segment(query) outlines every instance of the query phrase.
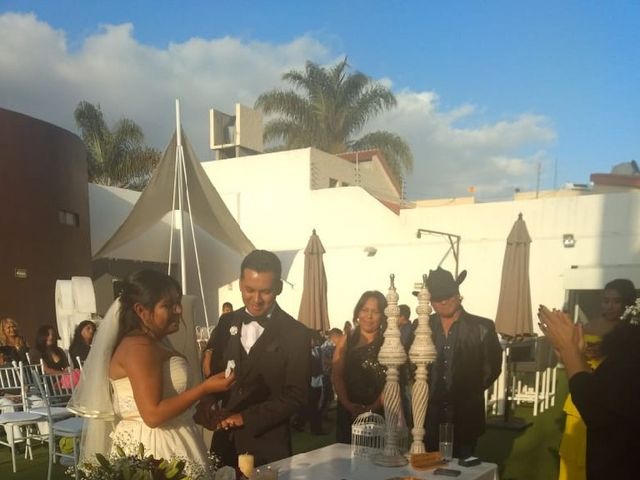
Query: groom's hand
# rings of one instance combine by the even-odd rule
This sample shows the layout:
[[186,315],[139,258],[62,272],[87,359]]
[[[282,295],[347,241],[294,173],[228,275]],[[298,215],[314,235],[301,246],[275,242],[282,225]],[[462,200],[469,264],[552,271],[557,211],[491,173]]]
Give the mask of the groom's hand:
[[220,428],[227,430],[231,428],[236,428],[244,426],[242,415],[237,413],[226,418],[220,422]]
[[196,412],[193,418],[196,424],[198,424],[210,430],[215,430],[219,428],[221,420],[228,417],[229,412],[223,409],[217,408],[217,401],[213,395],[206,396],[196,405]]

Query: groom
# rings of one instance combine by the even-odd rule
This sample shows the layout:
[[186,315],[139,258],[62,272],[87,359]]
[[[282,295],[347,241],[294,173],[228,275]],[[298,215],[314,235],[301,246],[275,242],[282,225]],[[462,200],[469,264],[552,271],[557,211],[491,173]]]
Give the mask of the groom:
[[[223,348],[222,363],[226,369],[234,366],[236,380],[223,407],[228,414],[216,425],[204,425],[210,428],[218,427],[223,430],[214,437],[212,448],[227,465],[236,465],[237,454],[248,453],[253,455],[257,467],[292,455],[289,425],[290,417],[299,411],[306,403],[310,381],[310,341],[308,329],[282,310],[276,303],[276,297],[282,292],[281,269],[280,260],[271,251],[255,250],[244,259],[241,266],[240,285],[244,308],[230,313],[215,331],[215,343]],[[222,365],[218,364],[213,373],[220,370]]]

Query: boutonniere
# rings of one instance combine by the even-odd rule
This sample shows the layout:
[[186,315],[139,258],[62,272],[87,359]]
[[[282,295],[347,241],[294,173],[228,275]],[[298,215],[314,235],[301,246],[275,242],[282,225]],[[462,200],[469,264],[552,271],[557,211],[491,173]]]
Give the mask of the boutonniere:
[[230,334],[230,335],[234,336],[237,335],[238,331],[238,327],[234,325],[235,326],[231,326],[229,330]]

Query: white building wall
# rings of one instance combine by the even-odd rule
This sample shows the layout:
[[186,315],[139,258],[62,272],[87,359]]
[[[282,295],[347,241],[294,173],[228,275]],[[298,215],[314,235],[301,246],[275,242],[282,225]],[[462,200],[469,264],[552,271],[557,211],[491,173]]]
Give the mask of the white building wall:
[[[616,276],[627,276],[640,285],[640,192],[629,192],[407,209],[395,214],[359,186],[314,190],[310,187],[311,161],[321,158],[312,148],[202,163],[205,171],[246,234],[258,248],[273,250],[283,259],[285,286],[278,303],[293,316],[297,315],[303,286],[304,249],[312,230],[316,229],[327,251],[324,258],[328,282],[329,314],[332,325],[340,327],[351,318],[354,305],[363,290],[376,289],[386,293],[389,283],[389,274],[394,272],[401,303],[408,303],[414,310],[418,302],[410,293],[423,274],[436,267],[449,248],[448,241],[441,237],[423,235],[420,240],[415,236],[418,228],[447,232],[462,236],[460,248],[460,269],[470,272],[461,289],[468,311],[493,318],[496,312],[506,238],[519,213],[523,215],[532,238],[530,270],[532,301],[535,310],[539,303],[561,307],[565,299],[565,288],[599,288]],[[204,241],[200,255],[209,310],[216,317],[222,301],[231,301],[236,307],[242,304],[237,282],[241,257],[210,239]],[[133,206],[134,199],[118,191],[103,196],[102,187],[90,189],[93,251],[101,245],[97,238],[106,240],[109,229],[115,229]],[[128,256],[157,261],[162,248],[153,246],[158,239],[151,236],[141,240],[126,252]],[[574,248],[563,248],[562,235],[572,233],[577,241]],[[450,253],[442,265],[449,270],[455,269]],[[368,257],[364,247],[374,247],[377,254]]]

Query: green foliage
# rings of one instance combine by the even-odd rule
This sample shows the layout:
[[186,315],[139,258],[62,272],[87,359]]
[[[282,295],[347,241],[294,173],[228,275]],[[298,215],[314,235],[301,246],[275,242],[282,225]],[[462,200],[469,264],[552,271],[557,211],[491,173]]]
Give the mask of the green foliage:
[[372,118],[397,105],[396,98],[389,89],[359,72],[349,73],[347,58],[328,68],[307,61],[304,71],[292,70],[281,77],[293,86],[292,90],[275,89],[260,95],[254,106],[268,115],[277,115],[265,124],[264,139],[265,143],[280,143],[280,148],[292,149],[312,146],[333,154],[362,149],[379,148],[394,174],[399,178],[412,171],[413,157],[409,145],[398,135],[384,131],[370,133],[359,139],[354,138]]
[[77,106],[74,113],[75,120],[89,153],[88,164],[89,181],[99,184],[141,190],[146,186],[153,171],[160,159],[160,152],[145,145],[142,129],[132,120],[125,118],[121,119],[110,129],[106,123],[100,107],[82,100]]
[[116,454],[108,459],[100,454],[96,454],[97,463],[84,464],[80,468],[80,477],[85,480],[190,480],[189,476],[185,473],[186,461],[182,459],[174,458],[170,460],[162,459],[156,459],[152,456],[144,456],[144,446],[140,442],[136,455],[127,455],[120,446],[116,446]]

